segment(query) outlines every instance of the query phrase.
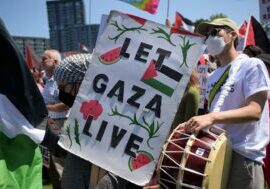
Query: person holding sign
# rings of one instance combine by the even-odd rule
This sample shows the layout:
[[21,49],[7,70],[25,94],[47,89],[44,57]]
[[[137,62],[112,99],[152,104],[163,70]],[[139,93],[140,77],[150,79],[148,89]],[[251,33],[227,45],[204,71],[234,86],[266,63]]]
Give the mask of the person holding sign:
[[193,117],[183,124],[187,132],[197,132],[213,125],[220,127],[228,132],[233,147],[232,165],[229,179],[228,188],[232,189],[243,188],[263,188],[263,176],[262,165],[265,154],[265,148],[268,143],[269,137],[269,111],[266,103],[269,96],[270,84],[266,68],[261,60],[254,58],[250,58],[243,54],[238,54],[235,48],[237,43],[238,33],[238,28],[234,21],[227,18],[218,18],[209,23],[201,23],[198,27],[198,32],[206,36],[205,41],[209,54],[216,56],[220,63],[220,67],[208,78],[209,109],[210,113],[205,115]]
[[[70,107],[72,107],[79,89],[81,83],[87,70],[89,63],[90,63],[91,55],[87,54],[75,54],[77,55],[72,55],[65,58],[64,60],[60,62],[59,66],[55,68],[54,77],[57,82],[59,90],[59,99],[65,104]],[[89,187],[90,169],[91,163],[73,154],[68,153],[65,160],[61,186],[66,189],[72,189],[74,188],[85,189]]]
[[183,97],[179,106],[175,117],[173,122],[171,130],[175,129],[178,124],[186,121],[190,118],[198,114],[199,103],[200,97],[200,90],[198,74],[196,70],[194,69],[191,74],[191,76],[188,84]]

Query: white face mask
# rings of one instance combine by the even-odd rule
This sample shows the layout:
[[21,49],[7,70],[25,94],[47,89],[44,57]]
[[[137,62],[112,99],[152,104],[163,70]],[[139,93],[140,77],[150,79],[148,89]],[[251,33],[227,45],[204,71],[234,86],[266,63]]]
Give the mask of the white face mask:
[[223,51],[226,44],[223,37],[216,36],[212,36],[210,35],[205,42],[206,46],[207,46],[207,50],[209,54],[214,56],[219,54]]

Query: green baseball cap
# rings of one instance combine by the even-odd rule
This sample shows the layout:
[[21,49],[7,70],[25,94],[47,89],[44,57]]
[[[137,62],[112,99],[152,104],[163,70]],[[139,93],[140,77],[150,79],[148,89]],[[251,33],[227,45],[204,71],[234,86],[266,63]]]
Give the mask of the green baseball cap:
[[211,22],[204,22],[199,24],[197,29],[198,33],[203,34],[201,35],[205,35],[208,32],[210,28],[217,26],[226,26],[230,28],[234,31],[239,35],[238,27],[236,23],[232,20],[228,18],[218,18],[216,19],[215,19]]

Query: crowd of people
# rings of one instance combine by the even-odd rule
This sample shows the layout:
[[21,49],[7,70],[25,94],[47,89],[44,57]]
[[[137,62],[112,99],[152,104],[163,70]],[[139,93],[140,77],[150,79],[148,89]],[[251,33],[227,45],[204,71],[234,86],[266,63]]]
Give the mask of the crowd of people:
[[[234,189],[244,188],[261,189],[265,187],[265,183],[270,184],[270,148],[269,144],[270,134],[269,113],[270,101],[268,101],[270,92],[270,55],[264,52],[258,46],[247,46],[243,52],[236,51],[238,36],[238,27],[235,22],[227,18],[219,18],[209,22],[200,24],[196,30],[205,37],[205,43],[207,47],[207,53],[213,57],[210,64],[217,63],[217,67],[207,78],[208,93],[207,108],[203,115],[198,115],[200,99],[200,87],[198,73],[194,68],[172,125],[171,132],[177,125],[182,125],[187,133],[197,133],[205,128],[215,125],[223,129],[228,133],[233,149],[231,170],[227,188]],[[42,65],[44,72],[33,68],[31,72],[38,89],[42,95],[48,113],[47,120],[38,125],[37,129],[44,130],[44,137],[42,141],[38,141],[50,151],[50,165],[48,169],[43,166],[43,179],[50,179],[54,189],[89,189],[92,163],[62,149],[57,143],[65,121],[67,119],[69,110],[72,106],[91,60],[91,55],[78,53],[61,59],[60,53],[56,50],[45,50],[42,59]],[[95,188],[100,189],[141,188],[108,171],[99,181]],[[153,183],[143,188],[159,188],[158,182],[150,182]],[[4,181],[0,175],[0,187],[5,186]],[[2,156],[0,147],[0,162]],[[5,130],[0,129],[0,134]]]

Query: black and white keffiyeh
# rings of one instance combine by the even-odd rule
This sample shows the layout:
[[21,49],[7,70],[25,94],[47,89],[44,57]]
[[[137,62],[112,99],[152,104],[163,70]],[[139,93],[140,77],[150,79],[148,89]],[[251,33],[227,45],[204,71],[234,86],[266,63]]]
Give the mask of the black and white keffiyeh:
[[56,67],[54,71],[54,78],[57,82],[58,81],[66,83],[73,83],[82,82],[83,79],[87,70],[89,64],[91,60],[91,54],[75,54],[65,58],[60,62],[59,66]]

